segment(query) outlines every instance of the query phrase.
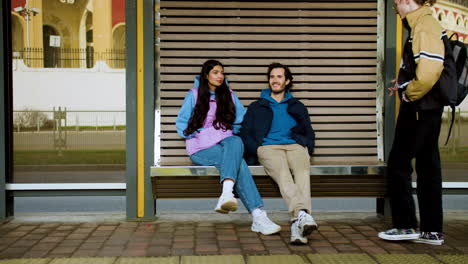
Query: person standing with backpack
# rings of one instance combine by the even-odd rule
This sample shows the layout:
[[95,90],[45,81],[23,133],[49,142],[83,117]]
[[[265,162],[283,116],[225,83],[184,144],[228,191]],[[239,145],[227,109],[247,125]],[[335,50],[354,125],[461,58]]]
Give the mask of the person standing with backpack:
[[[387,176],[392,216],[393,228],[378,234],[381,239],[396,241],[401,240],[412,240],[416,242],[437,245],[444,244],[443,225],[442,192],[442,183],[441,166],[438,142],[441,127],[444,102],[441,101],[438,81],[444,68],[445,49],[442,38],[446,38],[440,25],[432,15],[431,7],[436,0],[394,0],[394,8],[401,18],[404,26],[408,30],[409,35],[404,47],[402,62],[397,79],[393,87],[389,88],[391,97],[396,91],[400,96],[402,102],[400,108],[392,147],[387,164]],[[417,193],[420,215],[420,223],[419,228],[412,192],[412,182],[411,175],[413,171],[412,162],[413,157],[417,160],[415,166],[417,177]]]

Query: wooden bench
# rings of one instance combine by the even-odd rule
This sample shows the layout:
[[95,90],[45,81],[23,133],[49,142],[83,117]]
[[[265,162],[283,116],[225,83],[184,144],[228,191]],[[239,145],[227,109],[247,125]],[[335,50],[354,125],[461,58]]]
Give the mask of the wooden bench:
[[[208,58],[219,59],[225,66],[230,85],[245,106],[258,99],[261,90],[267,87],[266,71],[269,64],[275,61],[290,66],[294,77],[293,95],[304,103],[308,109],[316,134],[316,146],[311,165],[311,183],[312,197],[373,197],[381,200],[385,195],[385,183],[383,172],[382,72],[383,62],[378,56],[378,51],[384,49],[383,42],[378,37],[378,28],[383,26],[382,21],[378,24],[378,2],[347,1],[340,4],[296,1],[274,3],[270,2],[220,1],[160,1],[159,51],[158,82],[156,89],[155,165],[151,170],[154,198],[217,198],[221,192],[218,171],[212,167],[191,166],[191,162],[186,153],[184,140],[176,133],[175,120],[186,93],[192,87],[194,75],[199,73],[201,64]],[[265,173],[262,167],[251,166],[251,170],[262,197],[281,197],[278,187]]]
[[[383,213],[383,198],[385,197],[386,187],[384,176],[384,166],[380,165],[354,165],[342,166],[314,165],[310,167],[311,181],[311,197],[370,197],[378,199],[377,213]],[[162,166],[162,167],[151,167],[151,176],[153,195],[154,199],[185,198],[214,198],[219,197],[221,190],[221,185],[219,182],[219,172],[215,167],[209,166]],[[262,166],[249,166],[250,170],[253,176],[262,198],[274,198],[281,197],[278,187],[271,177],[267,176]]]

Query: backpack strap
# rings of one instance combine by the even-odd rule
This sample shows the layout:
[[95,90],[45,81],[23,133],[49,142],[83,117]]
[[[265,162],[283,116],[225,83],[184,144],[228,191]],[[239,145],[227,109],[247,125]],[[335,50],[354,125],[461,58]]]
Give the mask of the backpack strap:
[[451,111],[452,109],[452,114],[451,123],[450,125],[448,134],[444,146],[446,146],[449,140],[451,133],[454,122],[455,116],[455,107],[454,105],[450,105]]
[[458,40],[459,38],[458,34],[455,32],[453,33],[452,33],[448,39],[451,40],[452,40],[452,37],[455,36],[456,36],[455,40]]

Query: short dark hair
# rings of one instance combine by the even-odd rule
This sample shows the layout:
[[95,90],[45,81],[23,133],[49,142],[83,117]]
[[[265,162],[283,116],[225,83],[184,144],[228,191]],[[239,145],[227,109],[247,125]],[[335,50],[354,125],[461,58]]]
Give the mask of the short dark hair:
[[436,2],[436,0],[415,0],[415,1],[418,5],[422,6],[428,4],[426,5],[433,6]]
[[280,63],[274,62],[269,65],[267,73],[267,80],[269,80],[271,72],[273,69],[280,68],[284,69],[285,75],[285,79],[290,81],[289,84],[286,85],[286,90],[288,90],[292,88],[293,86],[293,77],[291,72],[288,66],[284,65]]

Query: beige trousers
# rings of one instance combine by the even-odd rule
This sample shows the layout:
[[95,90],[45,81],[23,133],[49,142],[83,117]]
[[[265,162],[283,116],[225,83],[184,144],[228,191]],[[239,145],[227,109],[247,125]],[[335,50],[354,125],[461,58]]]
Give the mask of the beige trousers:
[[289,144],[287,145],[270,145],[260,146],[257,150],[259,161],[264,167],[267,174],[272,177],[274,181],[278,184],[281,194],[287,205],[293,221],[296,219],[300,210],[306,210],[311,213],[310,173],[310,159],[307,148],[297,144]]

